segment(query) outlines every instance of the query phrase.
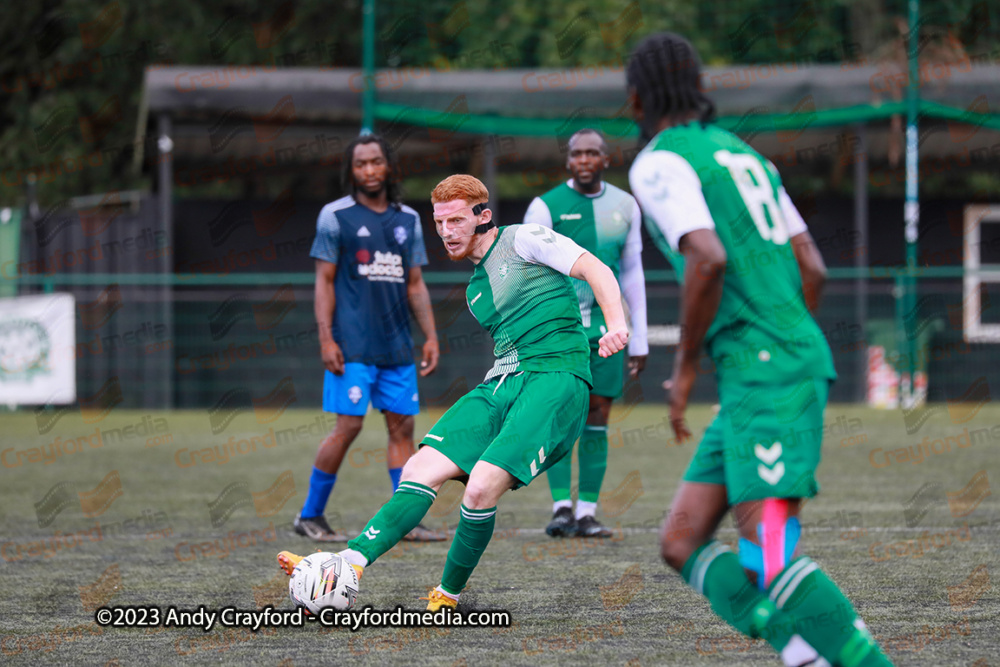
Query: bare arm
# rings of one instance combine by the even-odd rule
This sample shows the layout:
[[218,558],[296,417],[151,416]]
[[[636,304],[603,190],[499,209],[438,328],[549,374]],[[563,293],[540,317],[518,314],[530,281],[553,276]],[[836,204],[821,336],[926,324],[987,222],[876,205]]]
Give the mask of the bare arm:
[[809,311],[814,313],[818,308],[826,278],[826,268],[820,253],[807,229],[807,225],[783,186],[779,191],[779,202],[791,240],[791,246],[799,268],[805,302]]
[[810,312],[815,313],[819,306],[827,277],[827,273],[824,261],[810,234],[808,231],[795,235],[791,239],[792,247],[801,275],[804,299]]
[[342,352],[332,336],[332,327],[336,301],[335,296],[334,281],[336,274],[336,265],[318,259],[315,263],[315,289],[314,312],[317,324],[321,355],[325,368],[336,375],[342,375],[344,370],[344,361]]
[[420,376],[427,376],[435,370],[438,362],[439,350],[436,330],[429,292],[422,276],[422,270],[418,267],[412,267],[409,272],[407,286],[407,293],[410,306],[414,316],[426,339],[423,348],[423,358],[421,364]]
[[605,317],[608,331],[601,339],[600,355],[606,357],[623,349],[629,336],[621,300],[620,288],[612,270],[590,253],[585,251],[574,263],[569,275],[574,278],[586,281],[594,293],[597,302]]
[[683,442],[691,435],[684,420],[684,412],[697,375],[697,364],[705,336],[718,310],[723,290],[726,253],[715,231],[711,229],[700,229],[689,232],[680,239],[679,248],[684,257],[684,282],[681,294],[681,338],[674,361],[670,400],[670,418],[679,441]]

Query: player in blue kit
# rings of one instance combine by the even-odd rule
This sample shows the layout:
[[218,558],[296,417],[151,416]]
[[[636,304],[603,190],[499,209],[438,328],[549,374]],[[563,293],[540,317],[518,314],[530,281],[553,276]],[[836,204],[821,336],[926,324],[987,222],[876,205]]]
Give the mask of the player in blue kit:
[[[399,202],[398,186],[392,180],[392,154],[386,142],[375,134],[357,137],[345,151],[344,186],[353,193],[326,205],[320,212],[311,256],[316,260],[315,313],[325,374],[323,409],[338,415],[334,431],[321,442],[316,456],[305,503],[294,523],[296,532],[318,542],[347,542],[347,535],[331,529],[323,514],[346,451],[360,432],[369,403],[384,413],[388,432],[387,460],[393,491],[398,487],[402,468],[413,453],[414,416],[419,412],[417,380],[408,312],[411,308],[426,340],[423,346],[420,376],[428,376],[438,366],[439,350],[430,299],[420,267],[428,262],[418,213]],[[404,538],[413,541],[443,541],[446,536],[418,525]]]

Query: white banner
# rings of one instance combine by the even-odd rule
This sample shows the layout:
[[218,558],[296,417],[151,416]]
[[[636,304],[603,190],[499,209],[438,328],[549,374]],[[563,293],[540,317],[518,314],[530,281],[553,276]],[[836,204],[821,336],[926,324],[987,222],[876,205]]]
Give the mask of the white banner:
[[0,403],[23,405],[30,404],[68,404],[76,402],[75,361],[75,299],[71,293],[54,294],[0,299]]

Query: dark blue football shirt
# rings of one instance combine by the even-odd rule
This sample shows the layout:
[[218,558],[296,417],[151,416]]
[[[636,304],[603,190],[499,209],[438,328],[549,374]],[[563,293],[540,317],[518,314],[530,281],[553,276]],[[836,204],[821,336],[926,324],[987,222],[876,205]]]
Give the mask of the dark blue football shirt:
[[326,205],[318,216],[316,237],[311,250],[311,257],[338,265],[334,285],[336,301],[332,334],[344,353],[345,361],[377,365],[413,364],[413,340],[410,332],[409,307],[406,287],[410,268],[428,264],[418,213],[408,206],[391,206],[383,213],[377,213],[348,196]]

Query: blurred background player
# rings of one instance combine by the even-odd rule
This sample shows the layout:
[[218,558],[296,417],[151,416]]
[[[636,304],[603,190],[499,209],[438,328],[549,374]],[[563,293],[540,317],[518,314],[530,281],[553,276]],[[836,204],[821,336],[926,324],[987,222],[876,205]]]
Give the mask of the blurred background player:
[[[536,225],[512,225],[497,229],[487,205],[488,191],[477,178],[456,174],[439,183],[432,193],[435,224],[451,260],[469,259],[475,266],[466,291],[469,309],[494,340],[496,361],[482,383],[456,402],[427,433],[418,452],[407,462],[399,489],[341,555],[359,571],[393,547],[428,512],[442,483],[453,478],[466,482],[457,530],[450,547],[440,585],[429,594],[428,610],[457,606],[460,594],[493,536],[498,499],[509,490],[525,486],[570,451],[582,430],[591,383],[588,341],[583,329],[575,291],[567,276],[588,282],[605,314],[608,331],[601,339],[599,353],[605,358],[625,348],[629,337],[617,282],[610,268],[568,238]],[[301,558],[289,552],[279,553],[278,562],[288,575]]]
[[[805,224],[784,190],[775,167],[737,137],[711,124],[715,105],[699,90],[700,60],[691,43],[676,34],[664,33],[651,36],[635,48],[626,71],[629,96],[646,145],[630,169],[630,183],[658,244],[669,257],[682,281],[680,325],[683,334],[675,356],[670,395],[670,422],[679,442],[691,438],[684,416],[703,342],[716,369],[721,410],[702,438],[664,522],[661,538],[662,556],[697,591],[707,597],[717,615],[748,636],[765,638],[789,665],[813,664],[849,667],[890,664],[845,596],[816,563],[798,551],[800,501],[819,492],[814,473],[820,459],[824,408],[835,373],[828,343],[810,313],[818,304],[826,269]],[[739,557],[713,537],[718,524],[732,507],[740,535]]]
[[[360,432],[369,403],[384,413],[388,432],[387,463],[394,493],[398,487],[402,468],[413,453],[414,416],[419,412],[417,381],[407,303],[425,336],[420,375],[427,376],[438,366],[439,350],[430,299],[420,267],[428,262],[419,217],[413,209],[400,203],[390,148],[380,136],[369,134],[354,139],[345,150],[344,187],[352,193],[325,206],[320,212],[311,256],[316,259],[315,312],[325,373],[323,409],[338,415],[333,432],[319,445],[304,506],[293,524],[296,532],[319,542],[347,542],[347,535],[331,530],[323,513],[345,453]],[[447,536],[418,525],[404,538],[413,541],[443,541]]]
[[[566,167],[572,177],[530,203],[523,222],[543,225],[569,237],[612,269],[629,309],[632,334],[629,344],[629,379],[636,379],[645,366],[648,353],[645,284],[641,256],[641,214],[634,197],[602,179],[609,164],[607,146],[602,135],[594,129],[583,129],[570,136]],[[553,499],[553,519],[545,530],[549,536],[611,537],[612,533],[595,518],[597,503],[607,466],[608,446],[607,428],[612,402],[623,393],[624,365],[619,357],[603,358],[598,353],[598,341],[607,331],[604,315],[596,304],[593,292],[585,282],[574,280],[584,328],[590,342],[590,365],[593,382],[586,424],[578,446],[579,471],[578,494],[575,515],[571,495],[572,455],[567,455],[548,470],[548,480]]]

